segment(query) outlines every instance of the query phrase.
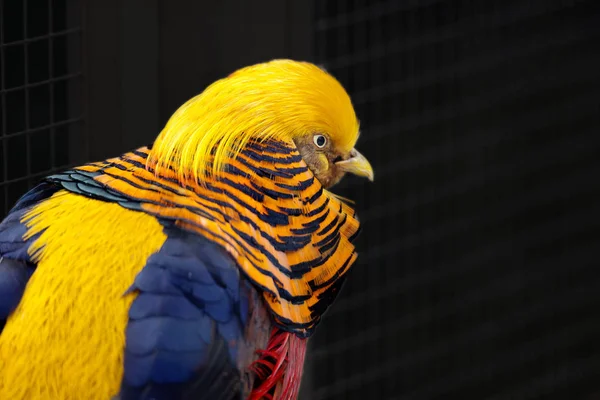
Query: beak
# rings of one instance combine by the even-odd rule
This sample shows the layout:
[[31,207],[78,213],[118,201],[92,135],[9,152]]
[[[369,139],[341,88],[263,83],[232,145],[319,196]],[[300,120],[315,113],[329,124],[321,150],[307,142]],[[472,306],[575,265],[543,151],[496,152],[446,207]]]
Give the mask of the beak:
[[350,153],[350,158],[346,160],[340,161],[335,164],[343,171],[359,176],[368,178],[370,181],[374,181],[374,172],[368,160],[354,148]]

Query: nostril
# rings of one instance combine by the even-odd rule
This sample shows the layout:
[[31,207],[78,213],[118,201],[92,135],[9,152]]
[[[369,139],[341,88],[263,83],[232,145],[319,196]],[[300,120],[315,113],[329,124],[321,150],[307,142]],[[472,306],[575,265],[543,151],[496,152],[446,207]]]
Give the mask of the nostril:
[[336,163],[341,161],[344,159],[340,156],[336,157],[333,161],[333,163]]

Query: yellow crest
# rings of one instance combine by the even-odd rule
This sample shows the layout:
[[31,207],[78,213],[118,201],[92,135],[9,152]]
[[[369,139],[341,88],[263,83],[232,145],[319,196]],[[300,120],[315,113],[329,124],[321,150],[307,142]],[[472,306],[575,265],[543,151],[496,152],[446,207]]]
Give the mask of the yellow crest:
[[262,141],[272,139],[289,142],[296,138],[317,133],[325,133],[342,150],[351,151],[358,137],[359,125],[349,95],[333,76],[311,63],[286,60],[274,60],[269,62],[243,68],[209,86],[202,93],[188,101],[175,112],[154,143],[148,162],[158,174],[168,166],[174,167],[181,182],[192,180],[198,182],[210,174],[218,174],[227,160],[236,157],[250,139]]

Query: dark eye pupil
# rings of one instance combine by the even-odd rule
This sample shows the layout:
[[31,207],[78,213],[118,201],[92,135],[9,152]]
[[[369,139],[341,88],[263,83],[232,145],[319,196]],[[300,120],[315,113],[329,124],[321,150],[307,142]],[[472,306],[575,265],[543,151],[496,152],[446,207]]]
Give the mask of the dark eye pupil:
[[321,147],[325,145],[325,142],[326,140],[324,136],[318,136],[316,140],[317,144],[317,145]]

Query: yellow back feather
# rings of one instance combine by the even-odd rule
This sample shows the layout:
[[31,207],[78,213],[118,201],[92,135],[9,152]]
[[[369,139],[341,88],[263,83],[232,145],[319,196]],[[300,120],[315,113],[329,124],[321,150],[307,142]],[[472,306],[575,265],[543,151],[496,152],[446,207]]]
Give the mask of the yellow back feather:
[[0,400],[109,400],[118,393],[123,373],[123,353],[129,308],[135,297],[135,293],[125,294],[150,255],[158,251],[166,239],[162,226],[154,216],[125,209],[118,204],[91,199],[64,191],[59,191],[47,200],[32,208],[24,220],[29,229],[25,238],[40,234],[28,251],[37,264],[37,269],[29,281],[21,302],[11,315],[0,337]]
[[[250,139],[262,140],[276,139],[288,142],[299,137],[316,133],[326,134],[339,151],[350,151],[354,146],[358,137],[359,125],[349,96],[342,86],[333,76],[311,63],[286,60],[275,60],[243,68],[209,86],[202,93],[188,101],[177,110],[168,122],[153,145],[148,162],[156,169],[157,175],[169,165],[174,166],[180,181],[185,182],[191,179],[197,182],[208,175],[218,175],[228,158],[236,157]],[[214,149],[214,160],[211,155]]]

